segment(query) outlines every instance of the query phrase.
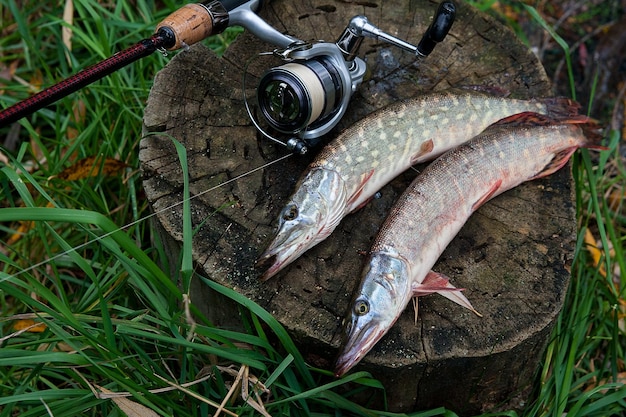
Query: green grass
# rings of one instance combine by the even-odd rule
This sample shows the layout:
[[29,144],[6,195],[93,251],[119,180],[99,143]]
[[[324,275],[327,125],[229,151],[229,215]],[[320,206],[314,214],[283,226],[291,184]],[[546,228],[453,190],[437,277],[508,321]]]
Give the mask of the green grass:
[[[245,371],[244,383],[252,394],[258,390],[268,412],[274,415],[334,414],[336,409],[351,415],[370,415],[369,411],[349,401],[352,392],[367,388],[380,389],[380,384],[362,372],[338,380],[328,372],[309,367],[281,325],[262,309],[230,290],[205,282],[239,302],[248,332],[239,333],[213,327],[192,305],[184,304],[187,297],[153,259],[164,259],[162,245],[151,234],[138,171],[138,148],[143,110],[153,76],[167,61],[158,53],[137,62],[21,122],[19,132],[2,129],[2,135],[17,135],[16,148],[2,151],[10,160],[0,168],[2,246],[0,281],[0,416],[43,416],[122,415],[120,399],[103,398],[102,389],[131,395],[132,401],[161,415],[213,415],[215,406],[231,395],[227,408],[240,415],[256,415],[255,408],[241,400],[240,391],[228,394],[233,379],[228,367]],[[91,0],[76,1],[71,54],[61,42],[62,5],[20,4],[6,0],[0,1],[2,21],[16,23],[2,28],[0,63],[8,68],[16,64],[15,76],[27,83],[50,85],[150,35],[153,25],[175,8],[175,4],[162,5],[156,14],[154,4],[141,1],[109,8]],[[69,182],[58,177],[65,169],[95,155],[100,158],[91,169],[97,171],[115,159],[126,164],[111,175],[100,175]],[[191,262],[189,207],[185,204],[186,238],[180,267],[182,283],[195,278]],[[14,81],[4,85],[0,99],[4,107],[30,95],[30,87]],[[18,331],[13,326],[30,318],[47,325],[42,332]],[[234,33],[206,41],[219,52]],[[257,377],[273,394],[270,402],[260,386],[251,383]],[[351,383],[340,397],[335,391],[338,386]],[[73,117],[79,103],[85,106],[83,112]],[[280,340],[278,348],[268,339]]]
[[[144,105],[154,74],[168,59],[156,53],[20,122],[19,132],[0,129],[0,137],[15,135],[15,148],[0,150],[10,160],[0,168],[0,416],[123,416],[121,399],[101,392],[128,393],[134,403],[165,416],[213,415],[216,406],[229,396],[229,386],[240,369],[271,415],[391,415],[366,409],[351,402],[352,395],[364,389],[382,390],[378,381],[362,371],[336,380],[326,371],[308,366],[284,329],[270,314],[235,292],[204,279],[204,283],[238,302],[247,332],[240,333],[214,327],[185,301],[188,280],[197,279],[191,262],[190,217],[188,205],[183,206],[185,237],[179,268],[182,291],[155,260],[164,258],[164,248],[150,230],[138,169],[138,147]],[[625,271],[623,248],[625,221],[623,206],[611,207],[606,198],[624,182],[624,167],[616,145],[621,141],[620,132],[610,132],[611,150],[599,156],[585,151],[578,153],[573,161],[580,231],[567,301],[553,333],[542,367],[538,370],[536,399],[521,413],[505,412],[500,415],[601,416],[622,412],[626,407],[624,335],[625,282],[614,274],[616,266]],[[15,75],[25,82],[1,82],[0,105],[5,107],[31,94],[28,83],[50,85],[148,36],[156,23],[180,5],[172,1],[152,2],[146,1],[101,3],[95,0],[76,0],[71,53],[62,45],[63,5],[0,0],[0,71],[15,64]],[[100,175],[70,182],[57,176],[82,159],[98,156],[96,171],[115,158],[125,163],[111,175]],[[615,256],[600,259],[607,276],[591,263],[583,238],[587,228],[607,247],[615,248]],[[259,415],[252,406],[242,401],[238,390],[226,407],[239,415]],[[15,322],[31,318],[46,325],[42,332],[15,330]],[[413,414],[417,416],[455,415],[443,408]],[[218,50],[228,39],[218,37],[205,41]],[[183,171],[187,170],[183,150],[178,146]],[[570,54],[566,40],[561,42],[564,57]],[[265,387],[273,393],[270,401],[264,393]]]

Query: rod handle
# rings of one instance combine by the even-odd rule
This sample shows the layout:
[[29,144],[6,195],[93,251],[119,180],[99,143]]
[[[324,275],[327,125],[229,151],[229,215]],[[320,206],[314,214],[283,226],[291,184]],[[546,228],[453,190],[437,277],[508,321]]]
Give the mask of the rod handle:
[[158,24],[155,32],[166,35],[168,40],[164,47],[169,50],[175,50],[192,45],[212,35],[218,34],[224,31],[228,25],[229,17],[228,12],[224,6],[218,1],[207,1],[203,3],[188,4],[180,8],[171,14]]

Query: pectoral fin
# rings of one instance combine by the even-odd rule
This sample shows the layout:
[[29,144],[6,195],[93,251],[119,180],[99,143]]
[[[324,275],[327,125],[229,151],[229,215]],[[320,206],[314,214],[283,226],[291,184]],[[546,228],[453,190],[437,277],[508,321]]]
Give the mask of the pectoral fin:
[[422,283],[414,285],[412,289],[414,297],[437,293],[462,306],[470,310],[480,317],[483,316],[475,310],[467,298],[461,293],[462,289],[456,288],[449,282],[449,278],[442,274],[430,271],[427,275]]
[[502,180],[501,179],[497,181],[496,181],[486,193],[477,201],[472,205],[472,212],[476,210],[481,206],[492,198],[496,193],[502,184]]
[[434,148],[434,144],[433,139],[430,139],[421,144],[419,151],[413,155],[412,156],[410,161],[411,165],[413,165],[424,160],[424,156],[431,153],[432,152]]

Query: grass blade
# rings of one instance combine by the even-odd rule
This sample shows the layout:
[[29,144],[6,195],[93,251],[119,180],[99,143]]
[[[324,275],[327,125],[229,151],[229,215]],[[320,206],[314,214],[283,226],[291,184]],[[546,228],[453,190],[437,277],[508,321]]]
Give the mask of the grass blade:
[[570,48],[566,41],[559,35],[556,32],[543,18],[534,7],[526,4],[522,4],[526,10],[540,25],[543,29],[547,31],[550,35],[559,45],[563,50],[566,63],[571,97],[576,101],[576,94],[573,69],[571,59],[571,53]]

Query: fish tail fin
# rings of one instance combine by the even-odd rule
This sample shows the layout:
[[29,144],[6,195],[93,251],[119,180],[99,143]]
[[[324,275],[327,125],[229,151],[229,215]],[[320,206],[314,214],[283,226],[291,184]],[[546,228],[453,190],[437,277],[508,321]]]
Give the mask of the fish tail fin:
[[577,124],[581,129],[586,139],[584,143],[580,144],[579,147],[597,150],[608,150],[608,147],[601,145],[601,143],[604,137],[603,133],[603,129],[598,120],[581,114],[577,114],[570,117],[565,117],[562,119],[558,119],[552,123],[557,124]]
[[588,117],[580,113],[581,106],[578,102],[566,97],[552,97],[540,99],[546,105],[546,110],[545,114],[541,114],[530,112],[525,112],[513,115],[498,122],[498,124],[503,123],[508,123],[532,125],[571,124],[579,124],[592,143],[597,144],[601,138],[599,135],[600,128],[597,120]]
[[532,126],[545,126],[561,124],[577,124],[582,130],[586,140],[580,147],[588,148],[596,150],[605,150],[609,149],[601,144],[603,138],[602,129],[598,121],[587,116],[579,114],[571,115],[567,117],[555,118],[551,116],[532,112],[522,112],[502,119],[495,123],[494,126],[507,127]]
[[572,118],[585,117],[580,115],[581,104],[567,97],[551,97],[540,99],[546,105],[546,115],[555,120],[560,122],[572,119]]
[[604,137],[602,130],[603,130],[598,121],[594,119],[588,118],[588,121],[582,124],[581,127],[584,135],[586,139],[586,141],[581,147],[587,148],[595,150],[608,150],[609,148],[601,144]]
[[580,148],[587,148],[597,150],[609,150],[606,146],[600,145],[603,137],[600,126],[596,120],[583,116],[586,119],[584,120],[579,117],[571,120],[566,120],[556,123],[561,125],[572,124],[576,125],[578,132],[576,135],[577,141],[576,145],[565,148],[555,154],[551,162],[542,170],[536,175],[530,179],[542,178],[555,172],[562,168],[567,162],[575,151]]
[[554,121],[551,123],[579,124],[588,140],[582,147],[603,150],[608,149],[599,144],[603,138],[602,129],[597,120],[584,115],[580,113],[581,106],[578,102],[566,97],[555,97],[553,98],[546,98],[542,99],[547,109],[546,115]]

